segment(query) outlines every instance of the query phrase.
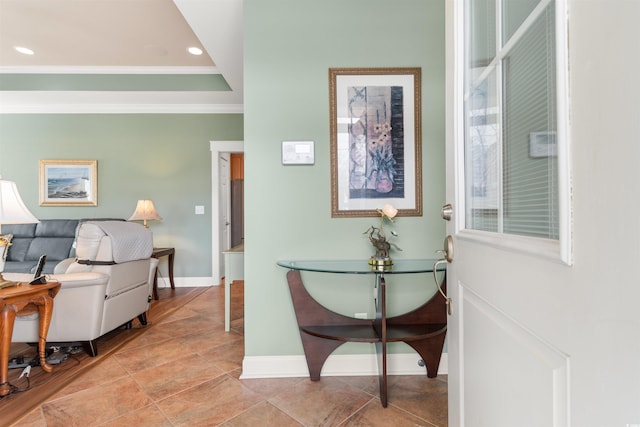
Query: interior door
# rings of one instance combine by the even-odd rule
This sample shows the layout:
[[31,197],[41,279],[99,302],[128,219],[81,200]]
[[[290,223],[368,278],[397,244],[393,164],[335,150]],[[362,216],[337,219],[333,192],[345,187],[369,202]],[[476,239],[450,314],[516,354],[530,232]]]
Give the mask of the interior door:
[[[220,238],[222,251],[228,250],[230,247],[231,217],[231,203],[230,180],[230,153],[226,152],[219,153],[219,198],[221,219],[219,224],[220,228]],[[224,266],[224,258],[222,252],[218,254],[222,277],[225,275]]]
[[[501,0],[461,0],[447,3],[447,101],[447,200],[452,206],[452,214],[447,224],[447,233],[453,237],[452,261],[448,264],[447,289],[453,302],[448,331],[449,391],[449,426],[553,426],[568,425],[568,362],[568,357],[562,350],[566,334],[560,325],[566,325],[566,312],[557,303],[564,298],[562,285],[570,260],[566,250],[566,205],[557,212],[560,231],[550,239],[508,234],[517,200],[503,196],[510,184],[504,175],[511,172],[488,161],[484,165],[490,172],[476,175],[475,152],[469,150],[470,126],[490,123],[497,139],[510,138],[505,117],[508,106],[500,104],[510,96],[499,91],[513,89],[499,79],[511,70],[501,69],[500,65],[516,66],[517,53],[510,51],[501,58],[497,56],[479,65],[478,76],[485,74],[485,88],[496,88],[495,105],[485,106],[489,114],[479,118],[464,108],[470,97],[465,88],[465,68],[470,62],[465,56],[465,41],[477,44],[481,37],[469,36],[470,13],[484,14],[484,22],[495,23],[505,11]],[[532,0],[518,3],[529,9],[521,11],[521,22],[532,24],[553,18],[553,2]],[[567,155],[547,155],[541,161],[552,161],[563,178],[569,171],[560,166]],[[483,146],[493,152],[500,163],[508,155],[492,143]],[[533,199],[523,187],[516,194],[527,200]],[[499,37],[489,28],[485,28],[483,38]],[[527,33],[516,25],[512,31],[517,35]],[[474,185],[473,177],[485,180],[482,185]],[[564,194],[556,194],[560,204],[566,202]],[[563,130],[558,126],[554,131],[560,139]],[[487,134],[486,130],[477,127],[471,131]],[[482,187],[488,183],[497,185],[493,190]],[[525,158],[532,163],[536,161],[529,153]],[[522,172],[527,167],[519,166],[517,171]],[[525,129],[528,134],[536,129]]]

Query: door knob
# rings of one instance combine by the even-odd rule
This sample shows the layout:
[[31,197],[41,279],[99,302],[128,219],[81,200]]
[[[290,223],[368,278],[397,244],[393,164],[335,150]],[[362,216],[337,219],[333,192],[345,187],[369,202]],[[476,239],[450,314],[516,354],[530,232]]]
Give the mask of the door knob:
[[445,238],[444,242],[444,246],[445,258],[450,264],[453,260],[453,239],[451,235],[449,235]]
[[445,204],[441,209],[441,215],[444,220],[449,221],[452,219],[453,209],[451,204]]
[[450,316],[452,313],[452,299],[448,297],[442,288],[442,284],[438,278],[438,267],[442,264],[451,263],[453,259],[453,239],[451,235],[448,235],[444,241],[444,245],[443,249],[435,252],[442,253],[445,257],[436,261],[433,267],[433,272],[434,280],[437,286],[439,293],[444,297],[446,304],[447,312]]
[[443,250],[437,250],[436,252],[444,255],[444,258],[438,261],[451,263],[453,260],[453,239],[451,235],[448,235],[444,240]]

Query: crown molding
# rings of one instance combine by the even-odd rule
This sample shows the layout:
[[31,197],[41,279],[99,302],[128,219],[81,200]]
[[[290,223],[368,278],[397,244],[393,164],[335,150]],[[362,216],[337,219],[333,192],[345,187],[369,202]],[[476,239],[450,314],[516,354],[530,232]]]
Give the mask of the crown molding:
[[244,114],[244,109],[243,104],[113,104],[109,105],[101,104],[71,104],[31,105],[16,105],[8,106],[0,104],[0,114]]
[[217,67],[175,66],[155,66],[151,67],[147,66],[0,66],[0,74],[143,74],[208,74],[222,74]]
[[244,114],[243,98],[234,92],[196,91],[170,91],[164,92],[148,91],[142,92],[130,91],[124,92],[112,91],[108,92],[94,91],[0,91],[0,114],[155,114]]

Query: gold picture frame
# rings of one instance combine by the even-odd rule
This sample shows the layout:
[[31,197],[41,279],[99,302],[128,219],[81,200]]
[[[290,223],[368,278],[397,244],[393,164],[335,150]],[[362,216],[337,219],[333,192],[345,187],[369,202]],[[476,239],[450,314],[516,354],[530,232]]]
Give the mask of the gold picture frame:
[[39,160],[39,190],[41,206],[97,206],[97,160]]
[[388,203],[397,208],[399,216],[422,216],[421,127],[421,67],[401,67],[397,68],[329,68],[330,110],[331,191],[332,217],[368,217],[379,216],[377,209]]

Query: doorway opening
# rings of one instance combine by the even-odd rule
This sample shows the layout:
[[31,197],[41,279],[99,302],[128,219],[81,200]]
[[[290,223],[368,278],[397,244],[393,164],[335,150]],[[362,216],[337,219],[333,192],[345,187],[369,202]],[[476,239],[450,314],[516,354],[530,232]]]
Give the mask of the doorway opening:
[[[234,177],[238,174],[237,170],[241,171],[242,182],[244,175],[244,164],[243,160],[244,148],[243,141],[210,141],[210,148],[212,155],[212,200],[212,278],[214,284],[221,284],[225,274],[224,265],[224,256],[223,252],[231,248],[231,226],[232,222],[231,181],[231,156],[237,154],[242,155],[235,162],[242,160],[242,167],[234,167]],[[242,218],[240,228],[240,237],[244,242],[244,222]],[[242,195],[241,202],[243,212],[244,203]],[[242,192],[244,187],[242,183]]]

